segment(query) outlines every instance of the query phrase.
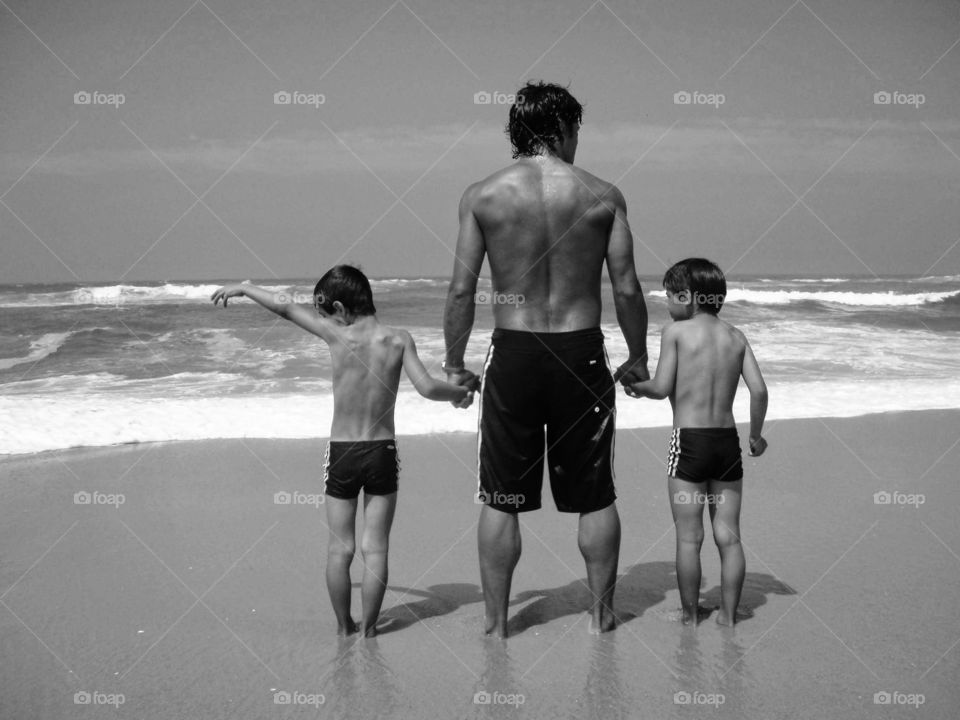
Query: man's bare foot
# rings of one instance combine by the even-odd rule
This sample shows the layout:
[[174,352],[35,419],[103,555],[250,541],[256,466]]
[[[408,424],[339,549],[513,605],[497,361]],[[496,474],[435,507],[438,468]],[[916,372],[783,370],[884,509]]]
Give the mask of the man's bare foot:
[[345,637],[357,633],[359,629],[359,627],[351,618],[346,626],[342,625],[338,625],[337,635],[341,637]]
[[368,639],[370,638],[374,638],[378,635],[376,626],[375,624],[368,627],[362,628],[362,632],[364,637]]

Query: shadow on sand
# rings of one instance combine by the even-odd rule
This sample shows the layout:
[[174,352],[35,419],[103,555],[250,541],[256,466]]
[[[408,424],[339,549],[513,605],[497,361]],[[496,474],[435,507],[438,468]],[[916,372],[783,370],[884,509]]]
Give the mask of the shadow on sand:
[[[646,563],[638,563],[628,568],[618,579],[615,601],[617,624],[623,624],[641,616],[648,610],[664,601],[668,592],[677,589],[675,566],[671,561],[655,561]],[[511,602],[511,606],[537,598],[510,618],[508,628],[511,635],[565,616],[588,612],[591,605],[592,597],[585,580],[577,580],[557,588],[519,593]],[[793,595],[797,592],[785,583],[766,573],[747,572],[737,618],[751,618],[758,607],[766,604],[768,595]],[[711,611],[719,607],[720,589],[719,585],[701,594],[701,605]]]
[[452,613],[462,605],[484,601],[479,585],[466,583],[448,583],[429,586],[426,590],[420,590],[395,586],[388,586],[392,591],[421,598],[420,600],[412,601],[391,607],[382,612],[377,625],[378,633],[383,634],[401,630],[422,620]]

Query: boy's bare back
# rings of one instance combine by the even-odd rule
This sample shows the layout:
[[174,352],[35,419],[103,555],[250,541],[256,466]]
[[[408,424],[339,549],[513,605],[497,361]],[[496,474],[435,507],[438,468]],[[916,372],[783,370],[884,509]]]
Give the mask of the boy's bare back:
[[732,408],[742,369],[747,343],[742,333],[734,327],[712,315],[704,313],[683,321],[674,322],[664,330],[665,340],[675,343],[677,356],[676,375],[670,398],[674,411],[675,427],[734,427],[735,423]]
[[372,319],[364,319],[350,325],[337,327],[329,343],[333,374],[334,415],[331,431],[331,440],[376,440],[393,438],[395,434],[394,411],[406,344],[409,340],[409,333],[382,325]]

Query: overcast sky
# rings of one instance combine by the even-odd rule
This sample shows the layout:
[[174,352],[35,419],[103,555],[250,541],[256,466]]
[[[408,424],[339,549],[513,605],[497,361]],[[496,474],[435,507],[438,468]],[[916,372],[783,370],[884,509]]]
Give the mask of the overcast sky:
[[[730,273],[950,275],[960,273],[960,5],[953,1],[719,0],[703,3],[554,0],[541,2],[433,0],[367,2],[208,0],[0,0],[0,283],[317,277],[336,261],[359,262],[372,277],[449,275],[460,196],[466,186],[512,161],[504,129],[508,104],[475,104],[475,92],[510,93],[530,77],[566,84],[586,108],[576,163],[620,186],[627,200],[641,274],[660,274],[666,265],[691,254],[710,256]],[[276,92],[299,92],[303,104],[274,104]],[[677,92],[699,93],[689,105],[674,102]],[[876,104],[877,92],[891,93],[891,104]],[[91,93],[89,104],[75,102],[75,93]]]

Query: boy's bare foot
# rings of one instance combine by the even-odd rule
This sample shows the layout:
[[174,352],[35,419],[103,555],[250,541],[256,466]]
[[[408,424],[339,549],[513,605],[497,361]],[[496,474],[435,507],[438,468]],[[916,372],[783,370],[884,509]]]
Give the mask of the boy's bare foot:
[[684,609],[682,610],[680,619],[683,625],[688,626],[693,626],[698,625],[712,613],[713,609],[700,606],[697,607],[696,615],[691,611]]
[[507,637],[507,628],[505,620],[502,622],[498,622],[497,618],[491,618],[486,615],[484,623],[484,635],[504,639]]
[[359,630],[359,626],[351,618],[346,626],[342,625],[338,625],[337,636],[345,637],[357,633]]
[[719,607],[716,621],[718,624],[723,626],[732,627],[741,620],[753,617],[753,611],[749,609],[738,609],[734,616],[733,622],[731,619],[730,613]]
[[612,612],[609,611],[605,612],[601,612],[599,620],[595,614],[590,619],[588,631],[590,635],[597,635],[614,630],[616,626],[616,619]]

